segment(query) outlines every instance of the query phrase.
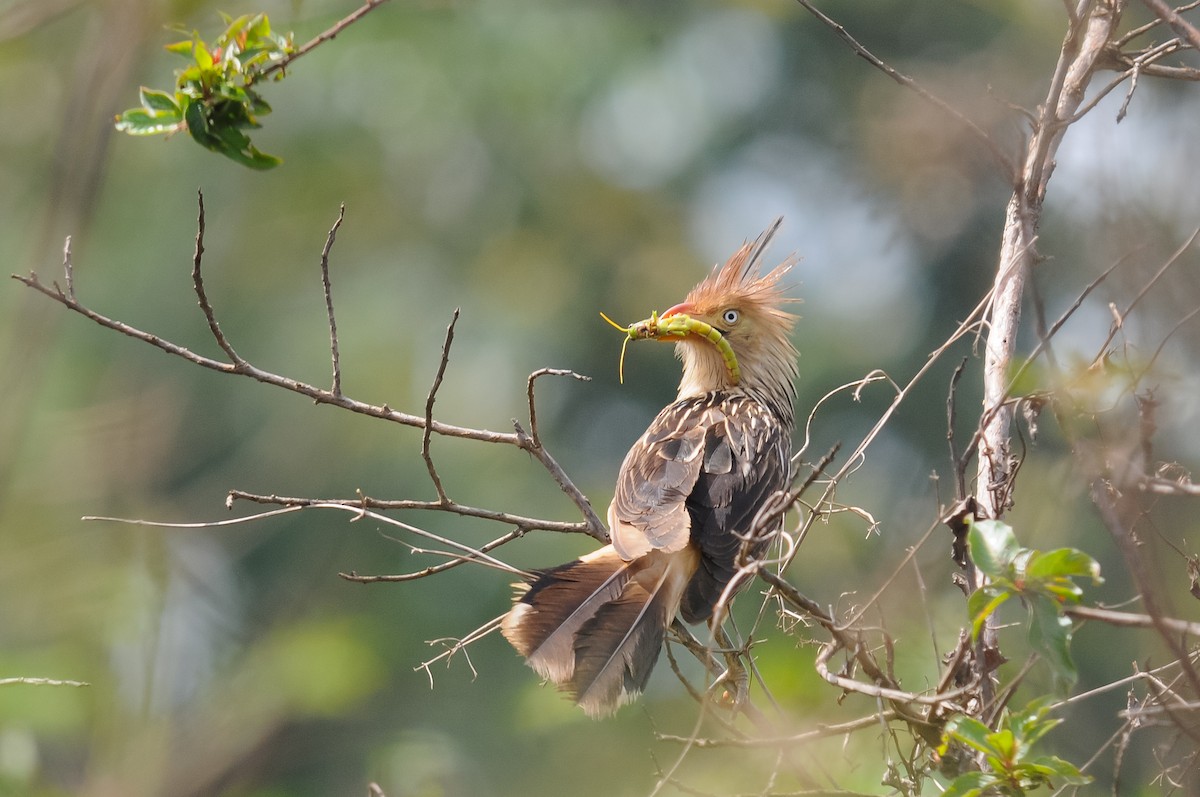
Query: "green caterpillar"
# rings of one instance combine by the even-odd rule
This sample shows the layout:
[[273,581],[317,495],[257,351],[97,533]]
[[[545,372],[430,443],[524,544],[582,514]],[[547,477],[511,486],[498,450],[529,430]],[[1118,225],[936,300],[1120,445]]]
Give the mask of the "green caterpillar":
[[619,369],[620,380],[623,385],[623,364],[627,345],[630,340],[651,339],[659,340],[670,339],[683,339],[691,333],[707,339],[715,345],[721,353],[734,385],[740,382],[740,371],[736,356],[732,348],[720,331],[709,324],[679,312],[661,319],[654,310],[649,318],[632,324],[628,327],[622,327],[601,312],[601,317],[612,326],[628,335],[622,347]]

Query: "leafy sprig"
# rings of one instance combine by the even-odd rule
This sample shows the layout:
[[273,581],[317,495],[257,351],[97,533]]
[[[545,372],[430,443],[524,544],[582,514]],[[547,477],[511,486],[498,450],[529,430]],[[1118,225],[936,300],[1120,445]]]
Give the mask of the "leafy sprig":
[[272,32],[266,13],[233,17],[222,14],[227,28],[211,43],[205,42],[195,30],[189,38],[166,45],[167,50],[187,58],[190,64],[175,71],[174,92],[142,87],[139,92],[140,107],[128,109],[116,117],[116,128],[131,135],[160,135],[185,130],[200,145],[251,168],[270,169],[280,164],[283,160],[256,149],[245,130],[261,128],[258,118],[271,112],[270,106],[252,86],[269,68],[277,65],[295,51],[292,35],[283,36]]
[[1065,607],[1078,605],[1082,599],[1082,590],[1073,579],[1077,577],[1090,577],[1094,583],[1102,583],[1099,564],[1090,556],[1074,548],[1061,548],[1045,552],[1021,547],[1011,527],[998,520],[971,521],[968,533],[968,546],[972,561],[990,580],[970,596],[968,604],[973,636],[977,639],[988,617],[1001,605],[1014,597],[1020,598],[1027,608],[1030,621],[1028,639],[1032,647],[1049,662],[1057,679],[1071,685],[1077,678],[1077,670],[1070,653],[1070,643],[1073,631],[1072,620],[1063,613]]
[[1029,791],[1045,786],[1086,784],[1092,780],[1071,763],[1055,756],[1035,754],[1034,747],[1039,740],[1060,723],[1060,719],[1048,717],[1047,698],[1038,698],[1018,712],[1011,713],[1006,710],[1001,716],[998,729],[993,731],[977,719],[963,715],[952,718],[945,726],[939,755],[945,756],[951,744],[960,744],[980,755],[986,764],[987,770],[966,772],[958,775],[948,786],[942,797],[978,797],[984,794],[1002,794],[1011,797],[1022,797]]

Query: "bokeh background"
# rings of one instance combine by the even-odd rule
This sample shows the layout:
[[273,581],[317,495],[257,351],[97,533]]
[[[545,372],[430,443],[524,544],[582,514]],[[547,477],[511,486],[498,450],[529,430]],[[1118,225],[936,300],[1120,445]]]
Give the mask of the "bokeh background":
[[[255,174],[178,138],[139,140],[113,132],[112,115],[137,103],[137,86],[171,84],[170,23],[216,35],[220,12],[268,11],[275,27],[305,41],[356,7],[331,0],[10,0],[0,5],[0,258],[6,271],[59,280],[64,237],[72,235],[77,295],[93,309],[217,357],[189,284],[198,188],[207,199],[206,283],[223,328],[241,354],[260,367],[323,386],[330,378],[318,256],[341,202],[347,211],[331,261],[347,394],[420,413],[453,309],[463,313],[436,415],[449,423],[507,431],[524,414],[525,376],[543,366],[570,368],[594,379],[540,381],[540,419],[544,441],[597,507],[607,506],[620,457],[672,392],[679,373],[667,347],[632,347],[618,385],[619,338],[597,313],[628,321],[673,304],[706,270],[781,214],[786,220],[773,254],[799,253],[801,415],[831,389],[880,368],[904,383],[981,299],[991,281],[1008,189],[985,150],[953,122],[861,61],[827,29],[789,0],[635,3],[507,0],[389,3],[295,64],[287,80],[264,90],[274,109],[255,143],[286,161],[277,171]],[[351,585],[336,574],[405,572],[428,565],[376,523],[311,512],[218,529],[170,530],[79,520],[86,514],[183,522],[227,519],[226,490],[329,497],[433,498],[416,431],[350,415],[252,382],[205,371],[89,323],[11,280],[0,286],[0,676],[86,680],[88,688],[0,687],[0,795],[362,795],[373,780],[389,795],[645,795],[682,750],[655,733],[690,733],[698,710],[664,666],[643,701],[608,721],[593,723],[535,678],[496,634],[427,673],[415,668],[441,650],[426,641],[464,635],[505,610],[509,576],[475,567],[410,584]],[[1120,89],[1068,133],[1051,183],[1035,285],[1052,319],[1111,263],[1128,259],[1062,330],[1056,352],[1069,369],[1096,356],[1113,317],[1198,224],[1196,88],[1143,79],[1120,125]],[[1064,32],[1062,4],[1029,0],[837,3],[826,10],[876,53],[958,107],[1016,156],[1024,127],[1017,107],[1042,99]],[[966,340],[921,382],[838,495],[871,514],[844,512],[815,527],[789,576],[810,596],[839,610],[854,607],[882,586],[952,496],[944,404],[953,366],[975,352]],[[1077,545],[1100,559],[1108,579],[1088,596],[1115,604],[1134,595],[1120,556],[1086,500],[1087,481],[1048,417],[1020,475],[1011,523],[1029,546]],[[874,615],[898,639],[897,666],[910,689],[929,685],[966,616],[941,531],[890,586]],[[465,503],[573,521],[574,509],[535,462],[513,449],[435,439],[434,452],[450,495]],[[870,699],[839,696],[813,673],[814,648],[781,634],[757,648],[785,733],[872,714]],[[1197,323],[1176,330],[1140,388],[1157,387],[1160,458],[1197,463]],[[878,793],[894,748],[875,730],[789,749],[800,785]],[[1113,344],[1115,362],[1142,361],[1200,299],[1197,255],[1189,251],[1146,297]],[[1050,747],[1091,772],[1108,788],[1124,689],[1073,704]],[[1164,498],[1143,543],[1178,616],[1196,618],[1183,560],[1199,546],[1193,503]],[[1082,692],[1167,659],[1151,633],[1085,627],[1076,637]],[[676,775],[701,794],[759,793],[779,763],[772,750],[692,751]],[[810,461],[837,440],[853,448],[892,398],[888,386],[831,399],[813,421]],[[1083,425],[1103,443],[1129,426],[1127,381],[1099,379]],[[554,564],[593,546],[589,538],[535,533],[502,551],[520,567]],[[1155,794],[1157,740],[1136,735],[1123,759],[1122,783]],[[506,530],[445,515],[402,519],[475,544]],[[979,364],[972,358],[958,394],[960,441],[975,427]],[[1029,694],[1048,689],[1048,673],[1033,671]]]

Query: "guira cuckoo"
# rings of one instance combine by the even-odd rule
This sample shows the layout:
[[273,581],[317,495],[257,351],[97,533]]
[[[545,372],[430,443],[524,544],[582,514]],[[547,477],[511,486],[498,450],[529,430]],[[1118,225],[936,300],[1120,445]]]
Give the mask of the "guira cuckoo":
[[[791,259],[761,275],[762,254],[779,226],[779,219],[752,243],[747,243],[689,292],[684,302],[627,329],[630,338],[674,341],[684,370],[676,399],[662,410],[624,458],[608,513],[610,544],[569,563],[536,573],[531,583],[519,585],[513,607],[501,623],[504,636],[540,675],[561,687],[592,717],[609,715],[643,691],[663,644],[665,632],[678,613],[689,624],[709,619],[736,571],[739,552],[756,516],[769,497],[787,485],[793,426],[797,353],[788,337],[796,317],[781,308],[787,301],[780,283],[795,261]],[[749,556],[760,558],[772,537],[766,533],[750,545]]]

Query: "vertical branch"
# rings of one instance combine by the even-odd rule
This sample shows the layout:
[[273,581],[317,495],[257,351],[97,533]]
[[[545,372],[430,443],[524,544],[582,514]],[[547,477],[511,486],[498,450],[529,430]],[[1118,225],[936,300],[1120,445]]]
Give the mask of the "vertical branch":
[[1113,37],[1126,0],[1080,0],[1065,39],[1046,100],[1042,103],[1026,152],[1026,159],[1006,209],[1005,224],[989,316],[985,355],[983,422],[979,442],[976,500],[981,517],[999,518],[1009,506],[1012,469],[1009,459],[1009,436],[1013,412],[1008,405],[1009,375],[1019,324],[1025,281],[1036,256],[1036,235],[1047,185],[1052,172],[1057,149],[1083,99],[1101,55]]
[[[1101,55],[1113,39],[1126,0],[1079,0],[1073,11],[1047,95],[1038,112],[1023,164],[1006,209],[1005,222],[989,312],[985,347],[983,411],[977,449],[976,514],[983,518],[1000,518],[1011,505],[1011,489],[1016,470],[1009,446],[1013,411],[1009,402],[1010,370],[1018,331],[1025,283],[1036,256],[1036,238],[1047,186],[1059,145],[1082,102]],[[993,681],[986,675],[1003,660],[999,653],[994,621],[990,617],[982,632],[976,654],[985,706],[995,697]],[[986,578],[970,564],[967,573],[970,591],[983,586]]]
[[329,231],[325,245],[322,251],[320,263],[324,295],[326,305],[328,322],[330,333],[333,376],[332,392],[334,396],[341,396],[341,376],[339,348],[336,323],[332,298],[329,271],[329,256],[336,237],[337,232],[344,218],[345,204],[341,203],[339,212],[339,216]]
[[67,236],[65,240],[63,255],[63,262],[64,276],[66,288],[66,295],[71,301],[76,301],[76,297],[74,285],[74,281],[72,255],[72,236]]
[[452,318],[447,328],[438,368],[426,399],[421,453],[439,500],[443,504],[450,503],[432,458],[430,449],[433,426],[433,409],[437,392],[441,386],[448,363],[450,350],[454,337],[455,327],[461,311],[457,307],[452,314]]

